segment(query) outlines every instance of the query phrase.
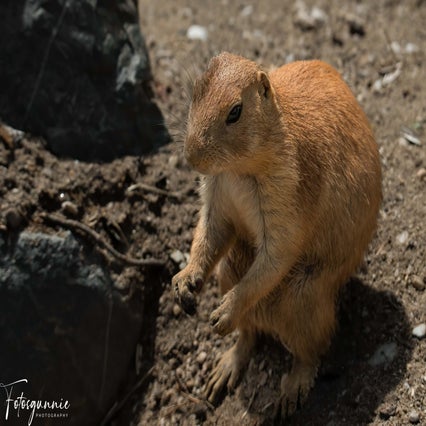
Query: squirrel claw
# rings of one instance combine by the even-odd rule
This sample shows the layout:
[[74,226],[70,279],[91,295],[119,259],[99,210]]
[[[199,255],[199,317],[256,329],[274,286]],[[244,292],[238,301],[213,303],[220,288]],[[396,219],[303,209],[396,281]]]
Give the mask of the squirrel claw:
[[231,298],[228,293],[222,300],[221,304],[211,313],[210,318],[210,323],[216,333],[220,334],[222,336],[226,335],[233,331],[236,327],[236,325],[231,314],[232,310],[231,303]]
[[172,284],[175,298],[176,302],[180,305],[185,312],[190,315],[194,315],[196,312],[196,301],[195,294],[199,292],[203,285],[203,280],[199,277],[182,270],[182,271],[175,275],[172,280]]

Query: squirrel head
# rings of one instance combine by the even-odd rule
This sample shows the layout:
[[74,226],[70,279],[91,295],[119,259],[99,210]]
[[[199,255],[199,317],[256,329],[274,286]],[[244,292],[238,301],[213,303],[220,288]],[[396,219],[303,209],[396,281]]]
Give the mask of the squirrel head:
[[274,92],[267,74],[254,62],[239,56],[224,52],[212,58],[205,73],[195,82],[188,118],[187,130],[184,149],[186,158],[191,166],[200,173],[213,175],[226,171],[234,171],[241,172],[247,163],[256,156],[259,146],[265,142],[265,135],[271,127],[271,115],[276,107],[274,97]]

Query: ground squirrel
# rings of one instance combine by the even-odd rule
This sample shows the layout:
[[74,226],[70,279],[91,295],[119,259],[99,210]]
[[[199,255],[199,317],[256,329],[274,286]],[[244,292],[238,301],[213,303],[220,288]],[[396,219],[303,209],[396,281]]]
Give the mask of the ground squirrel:
[[195,313],[195,295],[215,269],[223,296],[219,307],[211,313],[211,325],[221,336],[239,329],[238,342],[224,354],[208,380],[206,393],[209,401],[216,401],[222,389],[234,387],[251,355],[257,332],[275,335],[293,355],[292,370],[282,378],[277,414],[283,417],[290,415],[306,398],[315,378],[320,356],[327,350],[336,323],[335,304],[339,289],[362,262],[364,252],[375,230],[381,198],[381,170],[377,145],[367,118],[348,87],[335,69],[323,62],[316,60],[290,63],[267,73],[251,60],[228,53],[222,53],[211,60],[207,70],[195,83],[189,113],[184,152],[190,165],[204,175],[201,190],[202,206],[188,265],[171,280],[176,297],[188,313]]

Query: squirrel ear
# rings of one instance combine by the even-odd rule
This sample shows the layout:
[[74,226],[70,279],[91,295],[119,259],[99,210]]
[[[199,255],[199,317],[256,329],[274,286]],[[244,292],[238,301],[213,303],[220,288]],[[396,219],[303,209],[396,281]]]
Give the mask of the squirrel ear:
[[259,91],[260,95],[266,98],[269,98],[271,94],[271,86],[269,78],[267,74],[263,71],[258,71],[258,81],[260,82]]

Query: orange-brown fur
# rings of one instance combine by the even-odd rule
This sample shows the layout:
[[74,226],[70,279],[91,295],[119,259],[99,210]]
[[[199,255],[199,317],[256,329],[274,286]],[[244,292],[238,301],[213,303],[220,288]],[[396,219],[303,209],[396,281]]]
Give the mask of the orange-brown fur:
[[[252,61],[225,52],[212,59],[206,72],[196,83],[190,109],[184,154],[191,165],[205,175],[201,192],[203,203],[195,233],[188,266],[172,279],[176,295],[186,311],[194,311],[195,295],[215,268],[223,295],[220,306],[210,315],[214,330],[223,335],[237,328],[240,332],[237,344],[225,353],[210,377],[206,396],[213,402],[223,387],[232,388],[249,359],[257,331],[275,335],[294,355],[293,368],[288,375],[283,376],[279,408],[282,416],[290,415],[306,397],[313,384],[320,355],[327,349],[335,326],[335,302],[339,289],[362,261],[364,252],[374,232],[381,198],[381,174],[378,150],[368,120],[349,89],[335,69],[320,61],[303,61],[291,63],[268,73],[264,72]],[[227,115],[235,103],[243,104],[242,115],[236,123],[226,124]]]

